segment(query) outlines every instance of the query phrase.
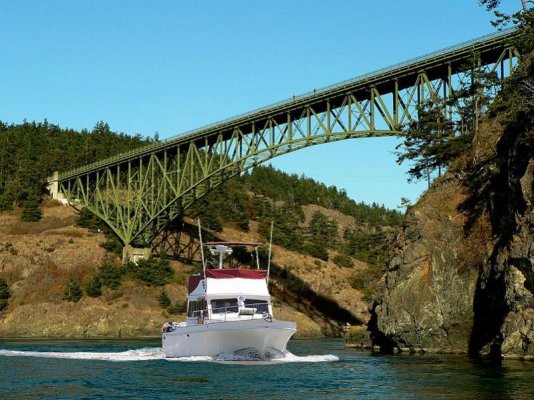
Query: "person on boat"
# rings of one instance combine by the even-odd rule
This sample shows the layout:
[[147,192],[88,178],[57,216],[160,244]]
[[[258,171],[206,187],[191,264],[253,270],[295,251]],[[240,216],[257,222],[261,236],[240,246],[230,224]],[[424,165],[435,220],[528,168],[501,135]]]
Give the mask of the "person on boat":
[[166,321],[166,323],[165,321],[162,327],[162,332],[165,333],[169,332],[170,330],[170,323]]

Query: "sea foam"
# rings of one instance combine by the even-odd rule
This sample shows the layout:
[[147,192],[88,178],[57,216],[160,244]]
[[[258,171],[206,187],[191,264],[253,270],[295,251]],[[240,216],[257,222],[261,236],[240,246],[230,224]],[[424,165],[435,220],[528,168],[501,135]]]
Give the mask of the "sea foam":
[[95,360],[117,362],[163,360],[177,362],[203,362],[260,364],[289,363],[305,363],[328,362],[339,361],[338,357],[334,355],[319,355],[297,356],[289,352],[270,360],[259,360],[255,357],[245,355],[225,354],[221,354],[215,357],[207,356],[195,356],[175,358],[166,358],[161,348],[142,348],[120,352],[48,352],[12,350],[0,349],[0,356],[11,357],[32,357],[83,360]]

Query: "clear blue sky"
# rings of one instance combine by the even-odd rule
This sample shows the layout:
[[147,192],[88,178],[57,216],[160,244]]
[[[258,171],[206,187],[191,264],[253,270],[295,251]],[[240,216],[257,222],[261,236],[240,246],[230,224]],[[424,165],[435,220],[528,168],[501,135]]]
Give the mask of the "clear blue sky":
[[[91,129],[99,119],[108,122],[114,131],[151,136],[157,131],[162,139],[309,91],[495,31],[489,22],[494,17],[474,0],[436,0],[284,1],[280,0],[250,1],[241,0],[181,1],[5,1],[0,1],[0,120],[17,123],[24,119],[41,121],[45,118],[64,127]],[[406,183],[405,166],[396,166],[394,152],[396,138],[345,141],[306,149],[273,160],[273,166],[289,172],[302,174],[346,190],[356,201],[377,202],[393,208],[399,204],[402,196],[415,200],[425,187],[425,183],[411,184]],[[503,12],[519,10],[521,0],[504,0]]]

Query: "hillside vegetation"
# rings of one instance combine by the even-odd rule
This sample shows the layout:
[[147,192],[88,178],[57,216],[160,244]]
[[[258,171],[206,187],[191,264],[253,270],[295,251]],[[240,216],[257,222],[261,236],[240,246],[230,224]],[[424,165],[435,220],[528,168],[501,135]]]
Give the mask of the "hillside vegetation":
[[[10,124],[0,121],[0,211],[11,210],[16,207],[23,207],[28,210],[36,210],[46,192],[46,181],[53,171],[63,171],[139,147],[151,141],[138,135],[132,137],[125,134],[112,132],[108,124],[99,121],[91,131],[86,130],[78,131],[67,128],[62,128],[45,120],[41,123],[31,122],[24,122],[20,124]],[[39,213],[28,216],[27,221],[39,220]]]
[[[258,167],[242,176],[231,179],[199,201],[169,228],[175,236],[166,238],[167,247],[155,243],[156,258],[141,263],[122,266],[120,260],[121,244],[106,226],[85,209],[78,214],[71,209],[43,199],[46,178],[54,169],[64,170],[146,144],[148,140],[112,132],[102,121],[91,132],[63,129],[46,121],[42,123],[0,124],[1,161],[0,178],[0,336],[60,336],[75,337],[155,335],[164,319],[179,319],[184,310],[186,276],[199,269],[198,239],[191,218],[201,217],[207,238],[226,240],[269,241],[271,220],[274,224],[274,251],[271,290],[275,297],[278,317],[298,320],[300,335],[339,335],[346,322],[359,324],[368,320],[368,306],[391,242],[399,231],[401,214],[376,204],[368,205],[351,200],[344,191],[301,176],[287,174],[270,167]],[[188,257],[167,250],[190,245]],[[250,254],[236,254],[239,263],[250,263]]]

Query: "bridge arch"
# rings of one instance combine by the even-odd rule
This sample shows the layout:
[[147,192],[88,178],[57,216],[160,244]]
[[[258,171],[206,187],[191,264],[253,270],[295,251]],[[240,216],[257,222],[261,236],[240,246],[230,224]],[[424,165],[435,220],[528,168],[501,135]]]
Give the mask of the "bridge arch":
[[[53,182],[71,205],[86,207],[106,222],[125,245],[148,246],[161,229],[197,200],[232,177],[275,157],[307,147],[346,139],[400,135],[402,126],[416,119],[418,105],[427,101],[450,101],[466,82],[467,70],[472,66],[494,72],[502,79],[510,74],[518,55],[511,42],[516,33],[512,31],[487,36],[319,90],[189,132],[179,136],[73,170],[62,173]],[[452,118],[458,105],[451,102],[447,115]]]

